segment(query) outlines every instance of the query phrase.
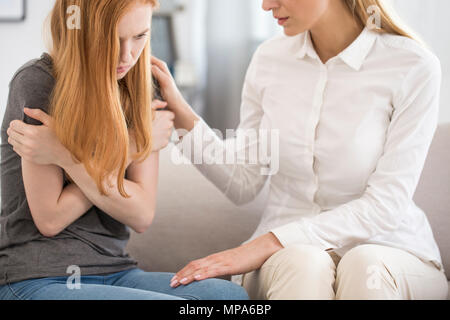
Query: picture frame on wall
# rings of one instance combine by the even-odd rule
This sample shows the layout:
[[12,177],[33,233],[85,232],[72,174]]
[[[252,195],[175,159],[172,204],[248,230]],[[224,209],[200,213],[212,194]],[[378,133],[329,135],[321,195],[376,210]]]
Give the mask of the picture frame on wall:
[[15,22],[23,22],[26,18],[26,12],[27,0],[0,0],[0,23]]

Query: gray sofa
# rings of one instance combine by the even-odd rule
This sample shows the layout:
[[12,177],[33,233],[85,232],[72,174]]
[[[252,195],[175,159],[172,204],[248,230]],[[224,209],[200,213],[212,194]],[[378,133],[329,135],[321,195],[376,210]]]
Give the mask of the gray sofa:
[[[267,186],[254,202],[242,207],[236,207],[228,200],[205,178],[199,173],[193,165],[175,165],[170,161],[173,146],[169,146],[161,153],[159,191],[156,216],[154,222],[147,232],[140,234],[132,233],[127,249],[131,256],[138,260],[140,268],[150,271],[176,272],[190,261],[216,252],[235,247],[250,237],[259,222],[267,192]],[[438,127],[414,200],[427,214],[439,246],[448,278],[450,277],[450,123]]]

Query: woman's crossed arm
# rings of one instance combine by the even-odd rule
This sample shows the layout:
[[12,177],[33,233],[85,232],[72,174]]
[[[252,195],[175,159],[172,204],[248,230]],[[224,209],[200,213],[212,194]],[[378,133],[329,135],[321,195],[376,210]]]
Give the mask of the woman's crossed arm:
[[[83,165],[74,163],[69,152],[59,141],[53,133],[51,117],[37,109],[32,110],[26,109],[27,115],[42,122],[43,126],[30,126],[20,121],[12,122],[9,131],[9,142],[17,153],[22,157],[22,167],[24,183],[28,201],[36,226],[43,235],[51,237],[56,235],[87,212],[93,204],[118,221],[130,227],[137,232],[144,232],[152,222],[156,204],[156,193],[158,174],[159,152],[154,152],[144,161],[140,163],[129,161],[124,187],[130,198],[123,198],[118,191],[113,179],[111,186],[106,186],[107,196],[101,195],[94,180],[88,174]],[[63,188],[63,169],[75,182]]]

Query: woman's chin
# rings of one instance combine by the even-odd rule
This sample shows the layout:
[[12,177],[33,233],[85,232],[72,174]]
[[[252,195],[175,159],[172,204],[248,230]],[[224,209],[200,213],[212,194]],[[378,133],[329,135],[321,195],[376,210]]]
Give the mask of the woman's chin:
[[295,28],[285,27],[284,30],[284,34],[289,37],[295,36],[300,34],[306,31],[306,29],[302,28]]
[[125,77],[127,73],[117,73],[117,80],[121,80]]

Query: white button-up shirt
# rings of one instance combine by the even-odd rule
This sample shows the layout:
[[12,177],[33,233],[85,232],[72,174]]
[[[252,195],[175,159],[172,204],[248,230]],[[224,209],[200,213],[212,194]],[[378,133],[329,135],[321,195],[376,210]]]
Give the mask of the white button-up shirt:
[[[309,31],[293,37],[279,36],[262,44],[254,55],[246,76],[242,99],[240,129],[258,129],[279,130],[279,151],[270,157],[279,156],[279,171],[270,177],[269,195],[260,224],[250,240],[271,231],[285,247],[297,244],[309,244],[325,250],[332,249],[340,256],[359,244],[378,244],[403,249],[426,261],[431,261],[443,272],[440,253],[425,213],[414,203],[413,198],[438,121],[441,72],[439,60],[419,43],[406,37],[377,33],[366,28],[352,44],[337,56],[323,64],[315,51]],[[268,178],[261,170],[262,164],[237,163],[227,164],[214,163],[206,150],[216,149],[226,153],[230,143],[219,138],[202,119],[177,145],[205,176],[237,204],[249,202],[259,193]],[[259,144],[251,139],[239,147],[248,150]]]

